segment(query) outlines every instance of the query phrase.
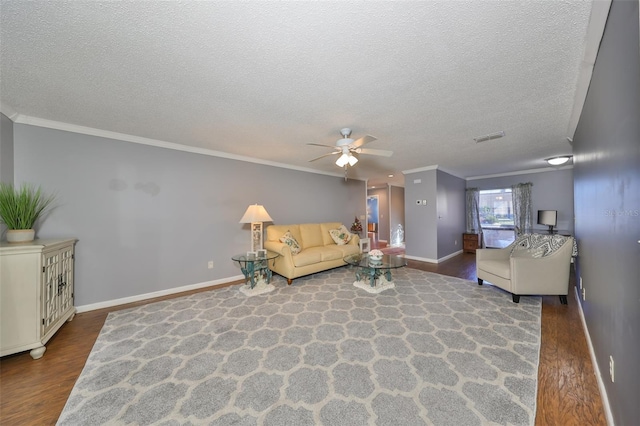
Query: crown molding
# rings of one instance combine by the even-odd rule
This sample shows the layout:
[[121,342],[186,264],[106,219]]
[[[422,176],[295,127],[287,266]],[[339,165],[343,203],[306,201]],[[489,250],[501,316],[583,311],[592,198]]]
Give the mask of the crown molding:
[[402,172],[404,175],[421,172],[426,171],[434,170],[438,169],[438,165],[430,165],[432,166],[428,166],[414,169],[406,170],[402,171]]
[[7,103],[2,103],[2,101],[0,101],[0,113],[1,113],[8,117],[11,121],[15,122],[16,117],[20,116],[19,115],[11,106],[6,104]]
[[[14,123],[23,124],[80,134],[157,147],[179,151],[228,159],[275,167],[335,177],[344,178],[344,174],[338,173],[326,172],[308,168],[296,166],[244,156],[227,153],[208,149],[190,146],[154,139],[142,137],[77,125],[18,114],[14,114],[13,118],[9,117]],[[363,179],[349,178],[353,180],[361,180]]]
[[550,167],[509,172],[494,174],[470,177],[466,178],[467,181],[499,177],[518,175],[538,173],[551,172],[561,170],[573,169],[573,165],[565,165],[567,166],[555,167]]

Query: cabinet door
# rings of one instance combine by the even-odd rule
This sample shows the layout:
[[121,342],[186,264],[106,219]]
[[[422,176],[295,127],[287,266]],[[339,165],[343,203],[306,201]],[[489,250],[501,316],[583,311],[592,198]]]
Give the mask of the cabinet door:
[[42,307],[42,335],[45,335],[67,311],[73,307],[73,298],[74,288],[73,281],[74,261],[74,246],[70,245],[61,249],[49,252],[43,254]]
[[51,251],[43,254],[43,271],[41,295],[42,299],[42,328],[41,335],[45,335],[50,329],[59,315],[60,307],[60,299],[58,293],[58,288],[60,276],[60,251]]

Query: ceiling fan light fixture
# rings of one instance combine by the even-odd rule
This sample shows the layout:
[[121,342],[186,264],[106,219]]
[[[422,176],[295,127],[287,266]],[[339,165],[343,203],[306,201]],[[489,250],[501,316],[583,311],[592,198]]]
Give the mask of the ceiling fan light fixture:
[[350,166],[354,166],[358,161],[358,160],[355,156],[351,155],[349,155],[348,160],[348,162]]
[[545,160],[549,165],[556,166],[562,165],[568,162],[572,157],[571,155],[562,155],[564,156],[560,156],[549,158]]
[[349,164],[349,157],[348,155],[343,153],[336,161],[335,164],[340,167],[344,167],[348,162]]

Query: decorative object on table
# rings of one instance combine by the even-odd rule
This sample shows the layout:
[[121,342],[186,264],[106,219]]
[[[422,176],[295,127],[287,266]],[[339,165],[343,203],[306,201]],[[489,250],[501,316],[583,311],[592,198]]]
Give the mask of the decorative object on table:
[[381,260],[384,254],[383,252],[377,249],[373,249],[375,250],[371,250],[368,255],[370,260],[378,261]]
[[55,195],[45,195],[40,187],[25,183],[18,188],[12,184],[4,183],[0,183],[0,219],[7,227],[7,241],[13,243],[33,241],[35,234],[34,226],[37,220],[47,212],[55,198]]
[[360,234],[362,231],[363,230],[362,225],[358,217],[355,217],[353,224],[352,224],[350,229],[352,233],[355,233]]
[[263,222],[272,222],[273,220],[262,205],[255,204],[249,206],[241,219],[239,223],[251,223],[251,251],[254,252],[263,249]]

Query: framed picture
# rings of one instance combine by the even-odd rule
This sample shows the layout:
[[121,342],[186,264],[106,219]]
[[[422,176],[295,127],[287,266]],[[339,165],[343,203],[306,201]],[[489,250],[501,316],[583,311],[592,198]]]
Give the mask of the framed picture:
[[248,251],[246,255],[247,259],[252,260],[257,258],[257,253],[254,251]]
[[368,238],[363,238],[359,240],[360,248],[360,252],[362,253],[371,251],[370,250],[370,239]]
[[256,251],[258,259],[259,258],[265,258],[267,254],[265,249],[260,249]]
[[252,242],[251,247],[251,251],[256,252],[262,249],[263,243],[262,222],[251,223],[251,240]]

